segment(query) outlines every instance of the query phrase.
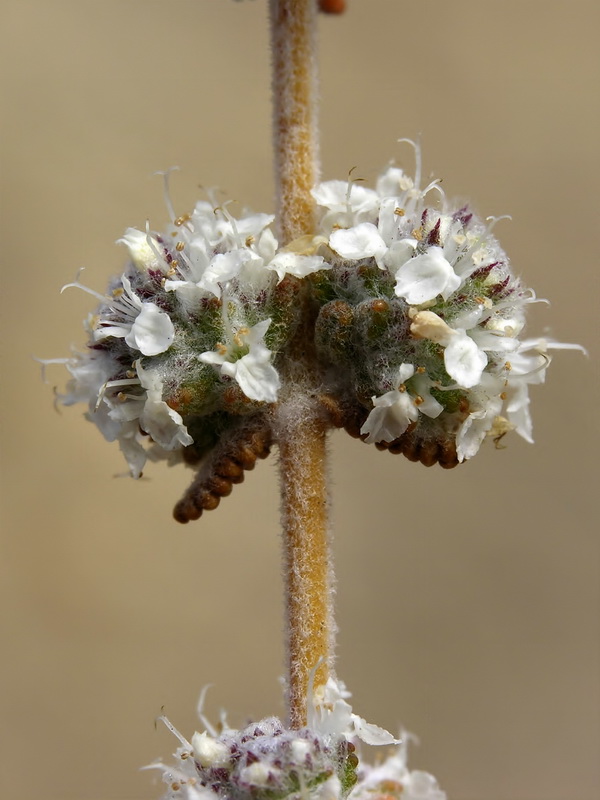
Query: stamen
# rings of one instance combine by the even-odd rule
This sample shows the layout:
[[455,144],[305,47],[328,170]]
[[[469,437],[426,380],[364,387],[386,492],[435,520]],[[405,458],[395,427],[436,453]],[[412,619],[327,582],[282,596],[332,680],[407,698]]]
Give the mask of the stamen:
[[176,216],[170,195],[169,179],[171,172],[179,170],[179,166],[174,166],[164,171],[158,171],[154,174],[163,176],[163,187],[165,204],[167,208],[167,211],[171,220],[174,221]]

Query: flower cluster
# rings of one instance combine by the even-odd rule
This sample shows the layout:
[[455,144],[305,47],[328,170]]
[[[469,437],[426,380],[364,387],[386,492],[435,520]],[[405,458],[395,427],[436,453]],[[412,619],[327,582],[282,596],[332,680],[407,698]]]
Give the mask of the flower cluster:
[[331,422],[368,442],[428,465],[452,466],[475,455],[486,436],[500,437],[511,429],[532,441],[528,387],[544,380],[550,348],[569,347],[541,339],[521,339],[527,305],[537,299],[510,271],[508,259],[492,233],[496,218],[483,222],[465,206],[455,207],[447,201],[437,180],[421,187],[420,151],[415,145],[417,164],[414,179],[394,165],[382,173],[374,190],[354,181],[324,181],[312,191],[317,209],[316,233],[280,247],[272,231],[273,215],[246,213],[235,219],[224,205],[200,201],[189,215],[174,216],[165,232],[128,230],[120,241],[129,250],[129,264],[102,296],[75,280],[73,284],[100,299],[99,309],[86,322],[89,340],[86,352],[65,360],[72,377],[61,403],[88,402],[88,416],[108,440],[118,440],[133,476],[138,478],[148,457],[199,462],[243,419],[263,418],[269,425],[269,407],[278,402],[293,359],[291,344],[300,334],[310,355],[311,390]]
[[[342,800],[348,796],[353,800],[396,798],[403,800],[445,800],[446,796],[429,773],[408,770],[406,764],[406,738],[401,742],[386,731],[354,714],[347,700],[350,696],[343,684],[330,678],[326,685],[310,691],[308,700],[309,718],[307,727],[297,730],[286,729],[276,717],[267,718],[238,730],[229,728],[224,717],[218,733],[202,714],[200,702],[200,717],[207,729],[201,733],[196,732],[189,741],[164,717],[160,717],[181,743],[174,755],[176,763],[169,765],[157,760],[146,768],[159,770],[168,788],[163,800],[282,800],[286,798],[320,800]],[[398,745],[387,758],[374,768],[360,762],[356,751],[357,740],[370,745]]]

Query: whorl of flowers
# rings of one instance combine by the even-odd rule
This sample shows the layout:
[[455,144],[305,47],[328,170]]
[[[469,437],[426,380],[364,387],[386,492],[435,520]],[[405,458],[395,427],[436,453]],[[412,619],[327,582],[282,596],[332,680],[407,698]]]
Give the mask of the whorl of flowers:
[[[146,768],[159,770],[167,789],[164,800],[283,800],[287,798],[310,800],[367,800],[446,800],[446,794],[440,790],[434,777],[422,771],[409,771],[406,765],[407,736],[400,742],[388,732],[353,713],[347,700],[350,696],[343,684],[330,678],[326,685],[309,694],[309,725],[299,730],[286,729],[277,717],[270,717],[251,724],[240,730],[229,728],[224,717],[217,732],[202,714],[200,701],[200,717],[206,728],[202,733],[195,732],[190,742],[164,717],[160,718],[179,740],[180,745],[174,754],[175,762],[169,765],[157,760]],[[355,749],[358,741],[370,745],[397,745],[386,758],[373,767],[359,760]]]
[[[507,257],[492,233],[496,220],[481,221],[467,206],[453,207],[435,180],[422,188],[419,148],[415,146],[417,167],[414,179],[394,165],[384,171],[373,190],[351,180],[323,182],[312,191],[318,212],[317,232],[280,248],[272,229],[273,215],[246,213],[236,219],[224,205],[203,201],[189,214],[175,217],[162,233],[128,229],[121,240],[131,256],[124,273],[113,281],[104,297],[76,282],[72,283],[96,296],[101,304],[85,324],[90,338],[85,352],[65,361],[73,377],[60,401],[66,404],[88,402],[88,416],[108,440],[118,440],[133,477],[140,477],[147,457],[211,464],[175,514],[183,522],[215,506],[277,438],[270,412],[295,381],[305,381],[330,424],[415,461],[447,468],[475,455],[486,436],[500,437],[512,429],[532,442],[528,386],[544,381],[549,349],[562,346],[542,339],[521,339],[527,305],[536,298],[511,272]],[[298,340],[311,360],[297,368]]]

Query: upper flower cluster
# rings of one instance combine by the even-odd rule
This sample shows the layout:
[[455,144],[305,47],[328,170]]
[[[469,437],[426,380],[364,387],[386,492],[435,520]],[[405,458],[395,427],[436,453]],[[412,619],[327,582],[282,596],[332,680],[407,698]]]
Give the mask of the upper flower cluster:
[[147,457],[202,459],[241,419],[262,415],[267,426],[269,405],[277,402],[299,348],[291,345],[301,335],[313,360],[306,371],[330,421],[369,442],[429,465],[438,462],[446,468],[475,455],[486,435],[500,436],[512,429],[531,442],[528,387],[544,380],[550,348],[569,347],[541,339],[521,339],[527,305],[537,299],[511,272],[507,257],[492,233],[497,219],[481,220],[467,207],[449,204],[437,180],[421,187],[420,151],[416,145],[417,167],[413,178],[396,166],[388,167],[372,190],[355,181],[325,181],[313,190],[318,215],[316,232],[280,248],[271,228],[273,215],[246,213],[235,219],[225,206],[200,201],[190,214],[172,218],[165,232],[128,230],[120,241],[129,251],[128,267],[103,296],[74,281],[101,301],[98,309],[86,322],[89,340],[86,352],[65,360],[72,377],[62,403],[88,402],[88,416],[109,440],[118,440],[134,477],[140,475]]

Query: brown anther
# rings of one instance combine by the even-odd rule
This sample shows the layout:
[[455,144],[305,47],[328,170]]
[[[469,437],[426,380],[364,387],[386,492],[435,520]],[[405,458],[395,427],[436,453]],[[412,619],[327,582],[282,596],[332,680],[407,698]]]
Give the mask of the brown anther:
[[172,231],[171,234],[172,237],[177,237],[178,235],[178,231]]
[[246,247],[250,247],[255,241],[255,237],[252,235],[250,235],[246,238],[245,243]]
[[506,400],[507,396],[507,392],[503,391],[500,395],[500,399],[505,400]]
[[117,398],[119,402],[124,402],[127,400],[127,396],[124,392],[120,391],[117,395]]
[[185,243],[181,241],[178,241],[176,245],[176,250],[179,252],[183,251],[185,247]]
[[186,213],[186,214],[182,215],[176,219],[174,220],[174,224],[178,227],[182,227],[180,226],[191,219],[190,215]]
[[422,396],[418,395],[416,395],[414,399],[414,402],[416,406],[418,406],[424,403],[424,399]]
[[475,302],[481,305],[481,304],[485,304],[485,298],[484,298],[480,296],[477,296],[473,298]]
[[172,271],[174,275],[174,273],[176,269],[179,265],[179,263],[178,261],[174,259],[171,263],[170,266],[171,267],[170,272]]
[[415,228],[411,233],[412,237],[420,241],[423,239],[423,231],[422,227],[418,227],[420,228]]
[[126,377],[131,378],[135,378],[137,375],[136,371],[132,369],[126,371]]
[[508,361],[506,361],[504,365],[504,368],[508,371],[512,370],[512,364]]
[[122,296],[124,292],[124,288],[120,287],[118,288],[117,288],[112,292],[112,296],[116,298]]
[[399,207],[396,207],[394,210],[394,214],[401,217],[405,215],[405,213],[406,213],[404,209]]
[[179,783],[175,782],[173,782],[170,787],[172,791],[178,791],[181,787]]
[[403,383],[399,385],[398,390],[398,391],[402,393],[406,392],[406,385]]
[[415,371],[418,374],[422,374],[426,373],[426,368],[422,366],[418,366]]

